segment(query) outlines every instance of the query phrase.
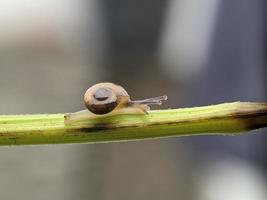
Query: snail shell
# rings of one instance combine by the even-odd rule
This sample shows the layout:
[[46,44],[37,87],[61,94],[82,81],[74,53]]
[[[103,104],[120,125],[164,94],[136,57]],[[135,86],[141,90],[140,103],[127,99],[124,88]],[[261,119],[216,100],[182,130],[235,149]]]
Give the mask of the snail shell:
[[110,112],[116,108],[122,107],[127,105],[130,101],[130,98],[128,94],[124,88],[116,84],[106,82],[104,83],[100,83],[93,86],[88,89],[85,93],[84,98],[85,106],[86,106],[88,110],[95,114],[105,114]]

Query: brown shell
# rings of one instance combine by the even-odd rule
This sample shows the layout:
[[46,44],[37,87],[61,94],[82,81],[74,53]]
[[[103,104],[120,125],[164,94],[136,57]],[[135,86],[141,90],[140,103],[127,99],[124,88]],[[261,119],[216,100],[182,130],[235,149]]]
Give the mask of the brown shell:
[[103,83],[99,83],[94,85],[88,89],[85,93],[84,98],[85,106],[92,112],[96,114],[105,114],[110,112],[116,108],[117,107],[121,107],[127,105],[127,104],[130,100],[129,96],[125,89],[119,85],[112,83],[105,82]]

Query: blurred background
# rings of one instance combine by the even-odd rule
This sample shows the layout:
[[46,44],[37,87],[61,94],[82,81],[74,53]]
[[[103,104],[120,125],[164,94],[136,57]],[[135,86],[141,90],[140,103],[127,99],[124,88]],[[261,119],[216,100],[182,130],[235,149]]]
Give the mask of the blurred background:
[[[133,99],[139,99],[167,94],[169,99],[161,108],[173,108],[205,105],[235,101],[267,101],[267,71],[266,67],[267,39],[267,3],[263,0],[238,0],[234,1],[212,0],[148,0],[144,1],[128,0],[89,0],[1,0],[0,5],[0,114],[53,113],[60,113],[76,111],[84,108],[82,98],[84,91],[94,83],[106,81],[115,82],[125,87]],[[233,200],[267,200],[267,129],[252,134],[233,137],[205,136],[185,137],[148,141],[90,145],[86,144],[13,147],[0,147],[0,199],[45,199],[110,199],[140,199]]]

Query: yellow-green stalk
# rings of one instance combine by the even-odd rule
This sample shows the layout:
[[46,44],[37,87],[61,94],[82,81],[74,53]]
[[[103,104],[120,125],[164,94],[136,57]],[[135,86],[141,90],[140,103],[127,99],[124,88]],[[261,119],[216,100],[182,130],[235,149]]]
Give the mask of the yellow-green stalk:
[[198,107],[149,111],[148,114],[124,114],[112,116],[105,116],[94,119],[64,125],[64,114],[19,115],[0,115],[0,145],[52,144],[61,143],[96,143],[116,141],[123,141],[176,136],[211,135],[236,135],[267,126],[267,103],[234,102],[208,106]]

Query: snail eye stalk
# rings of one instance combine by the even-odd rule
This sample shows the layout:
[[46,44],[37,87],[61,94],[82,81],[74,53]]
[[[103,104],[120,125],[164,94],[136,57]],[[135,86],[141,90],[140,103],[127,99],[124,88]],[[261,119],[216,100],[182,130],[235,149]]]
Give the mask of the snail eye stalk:
[[160,105],[163,103],[161,102],[168,99],[166,95],[163,96],[160,96],[146,99],[142,100],[139,100],[131,101],[130,104],[139,104],[154,105]]

